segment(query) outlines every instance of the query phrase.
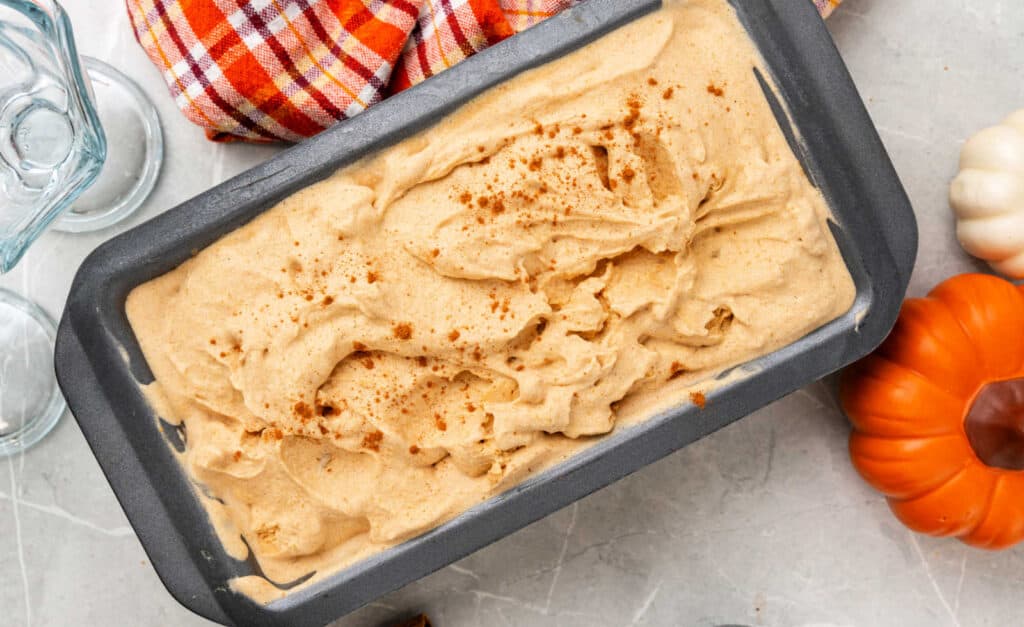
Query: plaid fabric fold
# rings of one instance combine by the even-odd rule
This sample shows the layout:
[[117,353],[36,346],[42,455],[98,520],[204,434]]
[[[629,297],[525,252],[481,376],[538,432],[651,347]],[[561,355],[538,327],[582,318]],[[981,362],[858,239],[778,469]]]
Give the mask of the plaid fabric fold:
[[392,90],[397,93],[514,34],[513,30],[500,5],[493,0],[423,0],[417,23],[402,54],[398,69],[392,81]]
[[[161,73],[176,103],[188,119],[207,130],[207,136],[216,141],[299,141],[354,115],[391,94],[415,85],[464,59],[583,0],[125,0],[135,36]],[[841,0],[813,0],[824,16]]]

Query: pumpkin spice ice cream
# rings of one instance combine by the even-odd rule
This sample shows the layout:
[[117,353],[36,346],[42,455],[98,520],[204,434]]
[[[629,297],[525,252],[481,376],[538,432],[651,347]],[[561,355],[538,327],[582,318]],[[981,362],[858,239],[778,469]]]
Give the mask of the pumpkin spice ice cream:
[[[784,346],[849,309],[854,287],[828,228],[829,209],[791,152],[751,70],[762,62],[725,0],[677,1],[577,52],[496,87],[427,130],[304,189],[172,271],[135,289],[128,298],[128,315],[156,380],[148,390],[165,419],[184,423],[188,442],[181,460],[210,497],[205,499],[228,548],[238,549],[244,536],[269,579],[282,583],[315,571],[315,579],[430,529],[590,444],[630,416],[647,417],[658,407],[703,399],[694,386],[724,369]],[[262,600],[282,593],[260,577],[235,581],[237,588]]]

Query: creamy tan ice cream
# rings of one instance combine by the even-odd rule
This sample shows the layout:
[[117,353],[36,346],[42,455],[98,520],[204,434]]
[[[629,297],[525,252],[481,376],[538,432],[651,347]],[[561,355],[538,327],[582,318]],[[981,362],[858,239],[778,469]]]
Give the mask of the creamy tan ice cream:
[[[165,419],[184,422],[188,444],[181,461],[212,497],[206,500],[227,546],[237,551],[244,535],[269,579],[282,583],[316,570],[316,579],[431,528],[568,456],[616,427],[620,400],[645,416],[658,404],[687,402],[694,385],[729,367],[784,346],[849,309],[854,287],[827,226],[828,209],[787,146],[752,71],[762,61],[725,0],[677,1],[575,53],[494,88],[437,125],[297,193],[172,271],[135,289],[128,298],[127,313],[156,379],[149,390]],[[235,585],[261,600],[281,593],[265,580],[250,576]]]

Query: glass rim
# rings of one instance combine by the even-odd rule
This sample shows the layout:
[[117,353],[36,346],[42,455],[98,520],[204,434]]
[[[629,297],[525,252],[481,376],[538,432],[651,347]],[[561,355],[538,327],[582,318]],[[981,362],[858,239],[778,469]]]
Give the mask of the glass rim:
[[[45,409],[19,429],[9,434],[0,436],[0,458],[23,452],[37,443],[55,427],[67,408],[65,400],[54,376],[53,385]],[[55,342],[57,331],[54,321],[42,308],[7,288],[0,287],[0,306],[9,306],[23,313],[39,326],[52,346]]]
[[[70,202],[66,210],[61,212],[51,226],[52,230],[70,233],[81,233],[101,230],[117,224],[140,208],[155,187],[164,157],[163,133],[158,114],[152,102],[134,80],[110,64],[94,57],[86,56],[80,58],[88,76],[99,75],[123,89],[135,100],[138,119],[142,126],[142,139],[146,149],[141,173],[128,192],[120,201],[101,212],[78,214],[73,211],[74,201]],[[97,178],[103,176],[101,168]]]

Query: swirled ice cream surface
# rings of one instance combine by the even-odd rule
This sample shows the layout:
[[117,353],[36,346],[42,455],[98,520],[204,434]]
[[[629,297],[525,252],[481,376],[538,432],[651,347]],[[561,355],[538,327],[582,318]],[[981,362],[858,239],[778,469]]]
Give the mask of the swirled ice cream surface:
[[[616,430],[626,406],[639,419],[666,405],[702,400],[694,386],[721,371],[786,345],[850,309],[855,288],[827,225],[829,210],[787,145],[752,70],[763,63],[726,0],[678,0],[588,46],[490,90],[434,126],[297,193],[169,272],[133,290],[126,311],[156,381],[147,388],[164,419],[184,425],[187,441],[181,460],[198,485],[227,548],[244,552],[243,537],[270,581],[290,581],[314,571],[313,581],[436,526]],[[260,577],[237,579],[236,588],[264,601],[284,593]]]

